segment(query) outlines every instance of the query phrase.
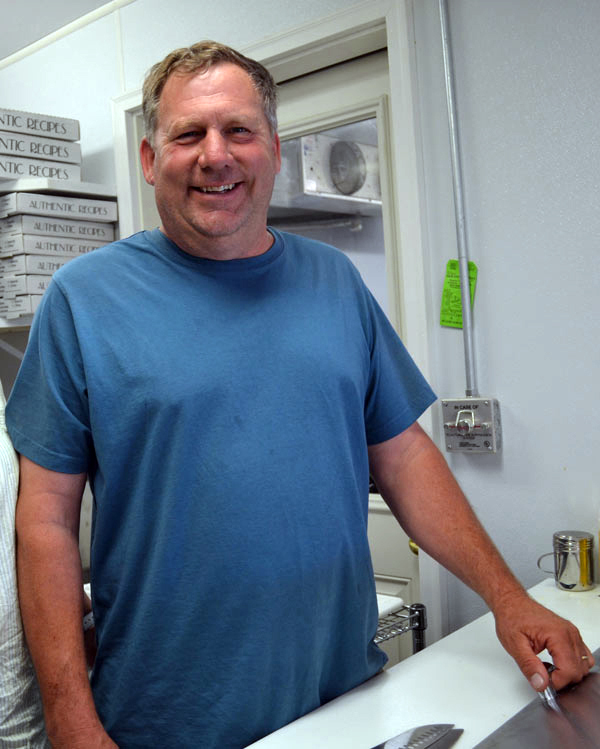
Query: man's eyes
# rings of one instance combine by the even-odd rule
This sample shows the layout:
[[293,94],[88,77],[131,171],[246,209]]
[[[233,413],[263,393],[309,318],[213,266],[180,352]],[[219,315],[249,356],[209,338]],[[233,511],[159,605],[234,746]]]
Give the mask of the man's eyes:
[[[176,136],[176,140],[185,142],[191,140],[201,139],[206,136],[206,132],[201,130],[190,130],[181,133]],[[231,126],[226,132],[226,134],[237,136],[246,136],[251,134],[251,130],[244,126]]]
[[194,131],[192,130],[181,133],[176,136],[176,139],[180,141],[188,140],[200,137],[203,135],[200,131]]

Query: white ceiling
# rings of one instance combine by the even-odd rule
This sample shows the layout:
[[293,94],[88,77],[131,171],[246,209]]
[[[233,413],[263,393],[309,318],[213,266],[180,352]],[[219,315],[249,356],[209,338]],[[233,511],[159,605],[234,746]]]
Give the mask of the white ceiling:
[[0,34],[0,60],[5,58],[95,9],[107,4],[107,0],[40,0],[0,0],[0,14],[2,18],[2,34]]

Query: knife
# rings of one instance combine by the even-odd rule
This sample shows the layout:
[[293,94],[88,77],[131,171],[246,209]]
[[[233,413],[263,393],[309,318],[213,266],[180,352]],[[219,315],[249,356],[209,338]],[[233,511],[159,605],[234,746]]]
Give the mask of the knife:
[[455,743],[463,732],[463,729],[454,729],[454,724],[430,724],[416,727],[404,732],[377,745],[371,749],[447,749]]

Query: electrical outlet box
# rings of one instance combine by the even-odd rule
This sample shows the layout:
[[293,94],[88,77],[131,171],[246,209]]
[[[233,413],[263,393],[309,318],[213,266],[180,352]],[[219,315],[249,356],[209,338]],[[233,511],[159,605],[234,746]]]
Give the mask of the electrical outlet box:
[[495,398],[467,397],[457,399],[442,399],[442,406],[445,444],[448,452],[495,453],[500,452],[502,445],[502,435],[499,404]]

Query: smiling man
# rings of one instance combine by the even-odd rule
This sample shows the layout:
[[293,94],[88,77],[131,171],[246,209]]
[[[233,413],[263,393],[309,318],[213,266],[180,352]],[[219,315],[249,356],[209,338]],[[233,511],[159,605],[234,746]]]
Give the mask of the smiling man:
[[[162,224],[73,260],[56,273],[34,320],[27,351],[7,408],[7,426],[20,457],[21,481],[17,512],[19,591],[24,624],[44,703],[47,732],[54,747],[239,749],[374,676],[386,661],[373,639],[378,624],[375,588],[366,531],[370,471],[395,515],[418,544],[480,593],[496,615],[499,637],[537,690],[547,685],[546,669],[535,655],[547,646],[555,658],[557,687],[585,675],[594,661],[575,628],[528,599],[477,521],[439,451],[415,422],[435,397],[351,263],[335,248],[266,227],[267,207],[280,160],[273,79],[261,65],[220,44],[205,42],[172,53],[150,71],[144,86],[145,137],[140,147],[144,176],[154,187]],[[84,648],[78,531],[81,497],[87,476],[94,494],[91,576],[98,649],[89,687]]]
[[195,74],[178,72],[168,78],[162,90],[158,111],[158,126],[149,138],[144,138],[141,145],[141,160],[146,180],[155,187],[155,197],[162,222],[162,231],[182,249],[193,255],[223,260],[262,254],[273,244],[273,237],[267,230],[267,213],[275,177],[280,167],[279,138],[265,116],[256,89],[247,73],[236,64],[227,62]]

